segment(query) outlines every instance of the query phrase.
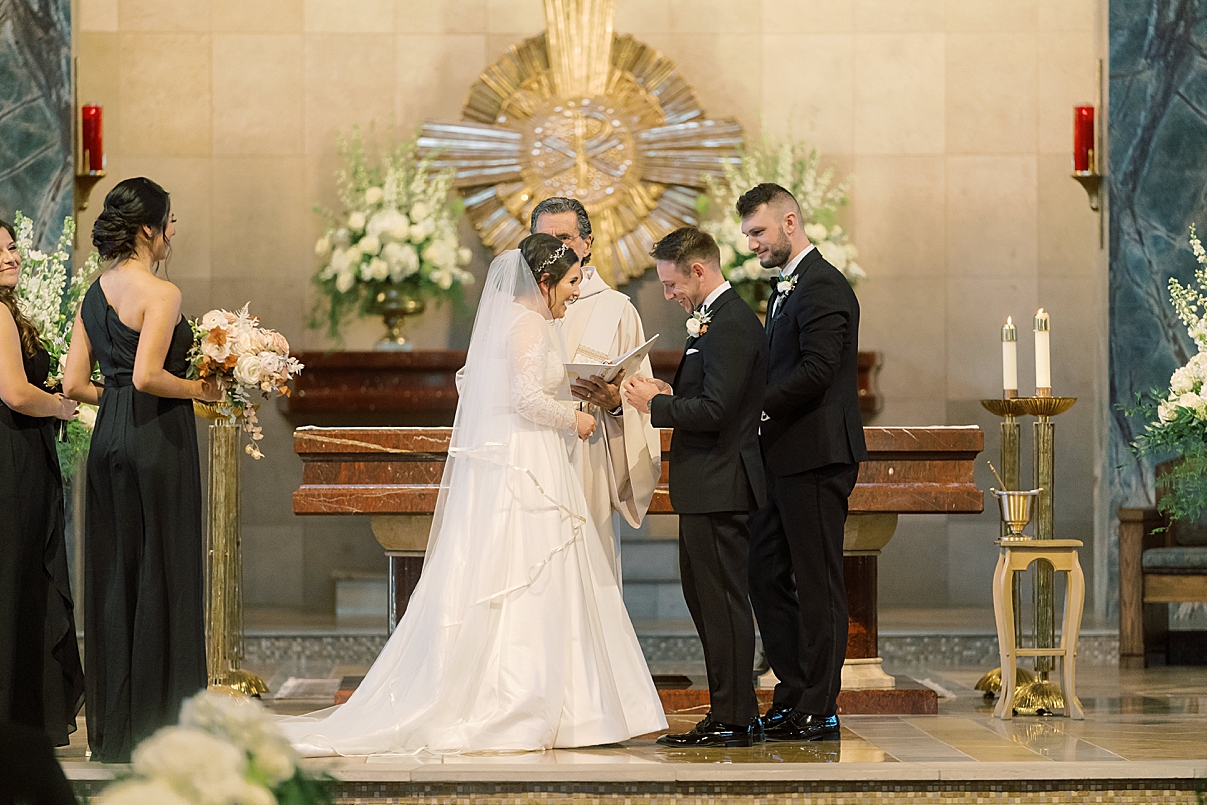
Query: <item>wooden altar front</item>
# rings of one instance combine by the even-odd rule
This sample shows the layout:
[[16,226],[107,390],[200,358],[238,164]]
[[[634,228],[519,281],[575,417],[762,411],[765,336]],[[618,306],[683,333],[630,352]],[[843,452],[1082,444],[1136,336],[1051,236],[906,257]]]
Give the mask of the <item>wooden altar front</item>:
[[[973,480],[974,459],[984,449],[984,435],[979,427],[865,427],[870,460],[861,465],[858,482],[851,497],[844,547],[850,627],[843,689],[892,689],[894,679],[881,672],[878,654],[877,563],[879,553],[892,537],[900,515],[981,513],[984,496]],[[389,558],[390,628],[401,616],[418,579],[451,432],[450,428],[302,428],[295,430],[295,451],[303,460],[303,482],[294,495],[294,512],[302,515],[371,514],[373,532]],[[650,506],[650,515],[674,514],[667,486],[667,464],[664,459],[663,474]],[[668,456],[672,430],[661,431],[663,455]]]

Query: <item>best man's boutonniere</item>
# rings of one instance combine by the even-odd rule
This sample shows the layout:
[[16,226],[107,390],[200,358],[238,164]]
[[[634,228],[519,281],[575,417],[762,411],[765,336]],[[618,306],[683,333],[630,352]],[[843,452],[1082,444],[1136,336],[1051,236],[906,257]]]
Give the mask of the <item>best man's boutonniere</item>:
[[686,322],[686,326],[689,337],[697,337],[701,336],[707,332],[709,323],[712,317],[712,312],[702,309],[697,309]]
[[791,277],[785,278],[781,275],[775,289],[786,299],[791,293],[795,289],[799,275],[795,273]]

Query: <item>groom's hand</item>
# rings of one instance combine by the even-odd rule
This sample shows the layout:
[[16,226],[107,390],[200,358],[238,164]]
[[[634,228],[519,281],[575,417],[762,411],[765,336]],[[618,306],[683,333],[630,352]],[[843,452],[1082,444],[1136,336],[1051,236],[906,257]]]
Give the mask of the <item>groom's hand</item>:
[[621,370],[614,381],[610,383],[598,375],[594,375],[589,378],[580,378],[571,385],[571,392],[574,397],[599,406],[606,411],[614,411],[622,404],[621,383],[624,377],[624,370]]
[[659,394],[674,394],[671,386],[663,381],[652,378],[635,377],[624,384],[624,394],[628,402],[641,413],[650,414],[649,401]]

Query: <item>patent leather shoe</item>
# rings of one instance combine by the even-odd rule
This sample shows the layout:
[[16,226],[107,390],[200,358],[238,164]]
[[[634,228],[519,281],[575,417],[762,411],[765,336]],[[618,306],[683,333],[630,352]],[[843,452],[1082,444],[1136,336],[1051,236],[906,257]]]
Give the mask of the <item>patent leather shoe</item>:
[[795,711],[777,726],[766,731],[766,740],[774,742],[796,742],[840,740],[840,725],[837,716],[818,716]]
[[678,747],[749,747],[764,740],[763,730],[757,717],[745,726],[727,724],[707,717],[688,733],[663,735],[657,739],[657,743],[665,746]]
[[763,729],[768,732],[778,727],[785,722],[788,717],[793,713],[793,707],[782,705],[772,705],[765,715],[761,718]]

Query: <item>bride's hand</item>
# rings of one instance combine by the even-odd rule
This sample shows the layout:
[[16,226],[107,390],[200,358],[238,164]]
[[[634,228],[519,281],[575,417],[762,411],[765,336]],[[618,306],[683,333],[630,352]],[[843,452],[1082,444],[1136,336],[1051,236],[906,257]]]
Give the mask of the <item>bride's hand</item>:
[[582,411],[575,411],[577,436],[582,440],[586,440],[592,435],[596,428],[596,420],[594,416]]

